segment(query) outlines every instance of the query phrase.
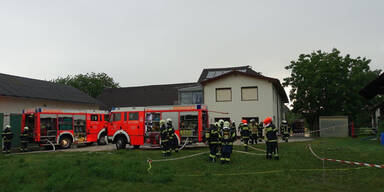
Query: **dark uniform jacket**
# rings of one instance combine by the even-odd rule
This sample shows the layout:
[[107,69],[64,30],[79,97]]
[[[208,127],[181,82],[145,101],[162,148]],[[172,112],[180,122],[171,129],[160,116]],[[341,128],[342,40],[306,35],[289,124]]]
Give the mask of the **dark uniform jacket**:
[[2,138],[4,142],[11,142],[12,138],[13,138],[13,134],[11,130],[7,128],[3,131],[2,136]]
[[168,130],[165,125],[162,125],[160,128],[160,134],[162,142],[167,142],[169,137]]
[[219,128],[215,126],[214,126],[210,127],[210,128],[206,134],[206,136],[205,136],[209,144],[219,144],[220,142],[221,136],[219,130]]
[[277,137],[278,131],[278,130],[272,123],[268,125],[265,129],[265,138],[266,142],[277,142],[278,140],[278,135]]

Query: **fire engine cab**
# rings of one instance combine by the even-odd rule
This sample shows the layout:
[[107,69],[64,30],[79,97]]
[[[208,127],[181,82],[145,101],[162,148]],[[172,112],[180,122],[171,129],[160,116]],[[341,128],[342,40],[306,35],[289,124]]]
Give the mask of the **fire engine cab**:
[[135,107],[119,108],[111,110],[111,115],[110,122],[108,126],[108,139],[115,143],[117,149],[125,149],[127,144],[128,144],[137,148],[144,145],[148,145],[152,147],[159,146],[161,142],[160,135],[160,120],[172,119],[172,123],[178,140],[179,145],[186,142],[188,137],[188,144],[202,142],[203,132],[207,129],[209,124],[208,119],[208,111],[206,106],[202,105],[193,105],[191,106],[170,106],[148,107]]
[[87,144],[89,145],[96,142],[99,144],[107,144],[107,128],[109,117],[109,113],[104,111],[68,111],[37,108],[39,109],[29,109],[23,110],[22,121],[22,133],[26,125],[29,128],[28,133],[33,137],[33,141],[41,145],[41,146],[55,144],[53,145],[58,145],[62,148],[69,148],[73,144]]

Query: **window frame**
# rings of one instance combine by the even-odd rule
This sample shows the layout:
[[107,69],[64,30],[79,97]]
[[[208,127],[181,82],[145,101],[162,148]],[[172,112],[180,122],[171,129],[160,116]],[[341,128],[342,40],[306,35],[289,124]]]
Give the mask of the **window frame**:
[[[99,121],[99,115],[97,114],[91,114],[90,117],[90,121],[96,122]],[[93,119],[93,117],[96,117],[96,120]]]
[[[244,86],[246,87],[241,87],[241,101],[258,101],[259,97],[257,96],[259,96],[258,91],[258,86]],[[256,88],[256,95],[257,93],[256,97],[257,95],[256,99],[244,99],[243,96],[243,88],[247,89],[248,88]]]
[[[216,88],[215,91],[216,102],[232,102],[232,88],[231,87],[227,87],[225,88]],[[218,93],[217,95],[218,90],[226,90],[229,89],[230,91],[230,100],[218,100]]]
[[[129,112],[128,116],[128,120],[131,121],[138,121],[139,119],[139,112]],[[134,117],[136,118],[131,118]]]

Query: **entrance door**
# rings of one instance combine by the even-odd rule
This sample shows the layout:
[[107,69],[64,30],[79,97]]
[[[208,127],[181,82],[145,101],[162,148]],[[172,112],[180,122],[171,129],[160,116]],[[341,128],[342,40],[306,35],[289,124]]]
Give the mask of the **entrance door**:
[[230,122],[230,118],[228,117],[222,117],[220,118],[215,118],[215,122],[217,122],[222,119],[222,120]]

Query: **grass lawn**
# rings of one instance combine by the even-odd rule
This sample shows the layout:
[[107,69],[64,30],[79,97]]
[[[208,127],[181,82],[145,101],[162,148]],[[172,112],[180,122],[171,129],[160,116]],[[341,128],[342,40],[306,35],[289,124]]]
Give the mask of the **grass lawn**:
[[[279,145],[281,161],[265,160],[265,156],[249,155],[235,152],[232,156],[232,163],[228,165],[208,162],[208,154],[198,156],[182,160],[163,162],[154,162],[150,175],[147,171],[148,164],[145,160],[149,157],[153,159],[162,159],[159,150],[135,150],[89,153],[87,152],[67,153],[63,152],[8,156],[0,155],[0,191],[168,191],[286,191],[370,191],[384,191],[384,169],[355,166],[332,162],[325,162],[325,170],[322,170],[322,161],[314,158],[306,147],[306,144],[311,143],[312,147],[317,154],[322,157],[380,164],[384,164],[384,146],[380,146],[374,141],[363,141],[359,139],[340,139],[323,138],[304,143],[283,143]],[[171,158],[208,151],[208,148],[183,150]],[[265,149],[265,145],[256,145],[256,147]],[[263,153],[249,149],[250,152]],[[243,150],[240,146],[234,150]]]

